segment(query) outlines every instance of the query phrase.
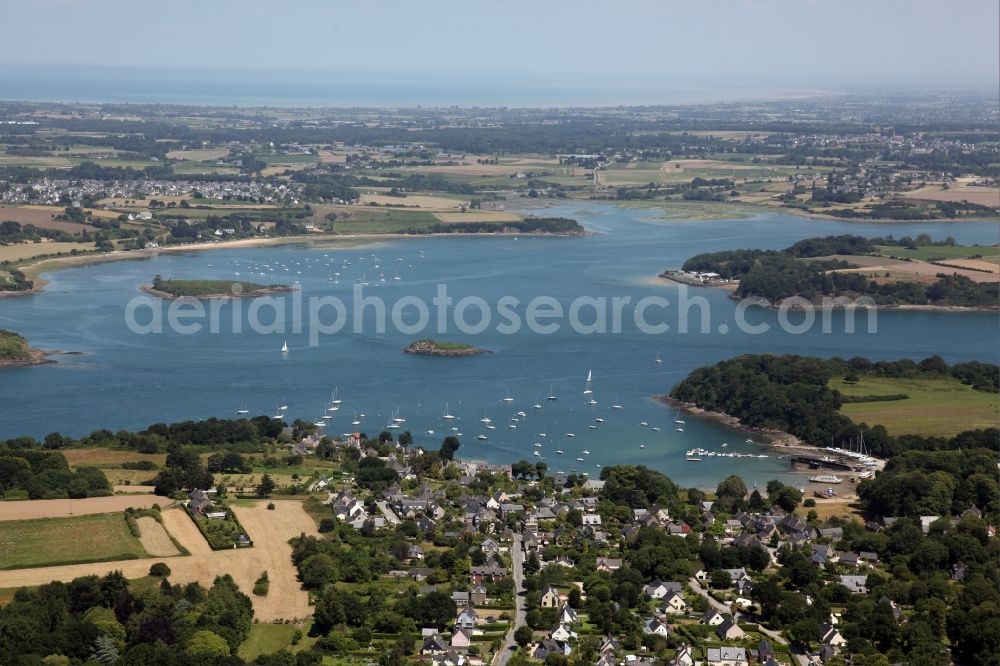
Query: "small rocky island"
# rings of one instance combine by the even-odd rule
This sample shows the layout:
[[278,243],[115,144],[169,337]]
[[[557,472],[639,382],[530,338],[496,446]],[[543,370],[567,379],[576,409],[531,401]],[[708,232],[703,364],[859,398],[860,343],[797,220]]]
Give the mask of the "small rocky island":
[[441,341],[430,339],[423,339],[413,342],[403,349],[404,353],[431,356],[460,357],[492,353],[492,350],[481,349],[465,343],[454,343]]
[[204,299],[253,297],[276,293],[289,292],[293,289],[287,285],[264,285],[250,282],[226,280],[188,280],[164,279],[158,275],[153,278],[153,283],[142,287],[143,291],[158,297],[166,299],[189,298]]
[[0,368],[9,367],[20,367],[56,363],[53,360],[46,358],[48,354],[55,353],[30,347],[27,341],[23,336],[8,330],[0,329]]

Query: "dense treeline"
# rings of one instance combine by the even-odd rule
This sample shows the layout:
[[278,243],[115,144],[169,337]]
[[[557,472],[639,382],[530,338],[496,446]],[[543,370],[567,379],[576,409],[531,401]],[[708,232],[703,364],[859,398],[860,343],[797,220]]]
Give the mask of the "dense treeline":
[[[228,575],[217,578],[207,590],[198,584],[171,585],[165,578],[159,587],[143,591],[133,589],[119,571],[103,577],[91,576],[78,578],[69,583],[53,582],[34,589],[22,588],[15,593],[13,600],[0,609],[0,662],[13,665],[78,663],[132,666],[148,665],[173,666],[235,665],[245,663],[235,654],[249,634],[253,619],[251,600],[240,591]],[[318,654],[311,663],[319,663]]]
[[823,296],[871,297],[877,305],[901,304],[976,307],[995,307],[1000,299],[1000,286],[995,283],[977,283],[964,276],[939,274],[937,282],[929,284],[905,281],[880,283],[859,273],[841,273],[836,270],[852,267],[847,261],[834,259],[819,260],[818,257],[865,255],[876,251],[878,243],[887,239],[869,240],[859,236],[843,235],[805,239],[783,250],[732,250],[695,255],[683,264],[682,271],[716,272],[724,279],[739,279],[738,296],[763,298],[773,302],[797,295],[811,301]]
[[18,490],[30,499],[54,499],[104,496],[112,494],[112,488],[102,471],[94,467],[80,467],[75,471],[71,471],[65,456],[59,452],[25,448],[10,448],[0,445],[0,497],[16,495]]
[[424,227],[411,227],[405,231],[410,234],[449,233],[510,233],[514,232],[527,233],[578,234],[583,233],[584,229],[576,220],[558,217],[529,217],[522,220],[513,220],[500,223],[479,221],[438,223]]
[[873,479],[864,481],[858,486],[858,493],[870,514],[883,516],[939,516],[958,515],[972,506],[995,517],[1000,517],[1000,488],[997,481],[997,451],[970,446],[988,444],[967,436],[958,441],[966,447],[949,446],[947,450],[908,450],[890,458],[884,470]]
[[[682,402],[695,404],[701,408],[734,416],[748,427],[781,430],[815,445],[844,445],[856,440],[861,432],[860,427],[838,411],[843,403],[843,396],[828,385],[832,377],[868,374],[887,377],[955,377],[979,390],[996,392],[1000,367],[979,363],[962,363],[952,367],[936,356],[917,362],[908,359],[875,362],[859,357],[848,360],[834,358],[829,360],[791,355],[743,355],[717,364],[696,369],[672,389],[670,396]],[[995,429],[965,433],[949,440],[935,437],[908,436],[890,437],[882,425],[870,424],[864,431],[865,443],[875,456],[892,456],[911,449],[930,450],[985,447],[1000,450],[1000,433]]]
[[32,437],[21,437],[0,441],[0,451],[25,451],[33,449],[56,449],[72,447],[101,447],[135,451],[141,453],[167,453],[172,446],[219,448],[233,451],[256,452],[262,451],[265,443],[272,441],[282,433],[285,422],[262,415],[249,419],[219,419],[214,417],[200,421],[186,421],[169,424],[157,423],[144,430],[135,432],[124,430],[113,432],[106,429],[98,430],[78,439],[63,436],[58,433],[50,433],[41,442]]

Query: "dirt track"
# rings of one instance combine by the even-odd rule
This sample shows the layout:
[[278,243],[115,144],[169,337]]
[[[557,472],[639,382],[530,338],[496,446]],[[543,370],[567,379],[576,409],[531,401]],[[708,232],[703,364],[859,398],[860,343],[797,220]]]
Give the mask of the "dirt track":
[[[170,580],[175,583],[197,582],[209,587],[216,576],[230,573],[242,591],[252,598],[256,618],[263,622],[279,619],[304,618],[312,614],[307,595],[300,587],[290,558],[291,548],[286,541],[302,532],[317,535],[316,525],[296,500],[274,500],[275,510],[267,510],[264,501],[251,508],[235,507],[235,512],[255,544],[253,548],[221,551],[211,551],[192,521],[180,510],[163,511],[165,528],[193,555],[189,557],[175,557],[165,560],[171,570]],[[102,575],[118,569],[128,578],[139,578],[147,575],[151,564],[162,559],[149,559],[16,570],[0,571],[0,588],[40,585],[53,580],[68,581],[83,575]],[[266,569],[271,583],[267,597],[251,595],[253,583]]]
[[139,508],[148,508],[157,503],[164,505],[171,501],[167,498],[150,495],[129,495],[125,496],[111,496],[69,500],[46,500],[0,501],[0,521],[18,520],[120,512],[130,507]]

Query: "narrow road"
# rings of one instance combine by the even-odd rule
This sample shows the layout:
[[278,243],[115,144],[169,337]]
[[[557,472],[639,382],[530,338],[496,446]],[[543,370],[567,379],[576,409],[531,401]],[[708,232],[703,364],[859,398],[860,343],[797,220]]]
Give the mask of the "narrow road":
[[700,584],[696,578],[691,577],[688,582],[694,592],[700,595],[706,599],[712,608],[721,613],[726,614],[731,614],[729,607],[713,598]]
[[[696,579],[692,577],[688,582],[693,591],[706,599],[712,608],[721,613],[726,614],[731,614],[730,608],[713,598],[708,591],[704,589]],[[789,643],[780,633],[770,630],[758,625],[758,629],[762,634],[776,643],[784,645]]]
[[525,625],[526,612],[523,588],[523,559],[522,538],[520,534],[515,534],[511,546],[512,573],[515,585],[515,603],[514,622],[505,639],[504,643],[495,656],[493,662],[493,666],[505,666],[516,646],[514,635],[518,628]]
[[388,505],[386,501],[377,501],[376,504],[381,511],[387,523],[393,526],[398,525],[401,521],[392,509]]

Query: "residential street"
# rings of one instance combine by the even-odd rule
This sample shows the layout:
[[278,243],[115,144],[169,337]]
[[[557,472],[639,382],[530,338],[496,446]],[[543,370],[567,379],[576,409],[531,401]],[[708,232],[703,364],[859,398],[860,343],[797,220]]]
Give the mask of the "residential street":
[[493,662],[494,666],[505,666],[516,646],[514,638],[515,631],[525,624],[526,611],[523,593],[523,561],[522,538],[520,534],[514,534],[511,548],[512,572],[516,590],[514,622],[506,637],[503,645],[495,657]]

